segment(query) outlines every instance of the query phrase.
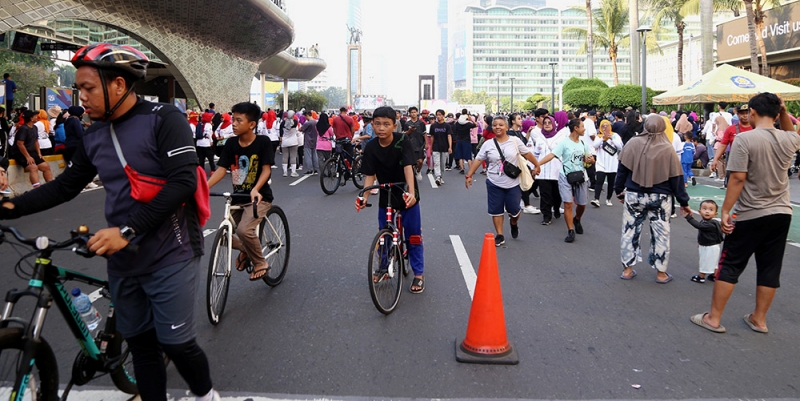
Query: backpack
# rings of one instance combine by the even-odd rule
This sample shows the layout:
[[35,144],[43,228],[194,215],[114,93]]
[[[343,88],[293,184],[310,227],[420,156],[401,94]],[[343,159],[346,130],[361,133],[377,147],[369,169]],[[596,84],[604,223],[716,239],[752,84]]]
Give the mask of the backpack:
[[198,140],[204,139],[204,125],[206,124],[201,122],[196,125],[194,137],[197,141]]

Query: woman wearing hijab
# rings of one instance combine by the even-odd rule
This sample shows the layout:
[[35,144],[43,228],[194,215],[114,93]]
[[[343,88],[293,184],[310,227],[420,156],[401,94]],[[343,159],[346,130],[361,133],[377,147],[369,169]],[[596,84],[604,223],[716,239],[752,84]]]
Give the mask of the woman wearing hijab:
[[563,131],[567,137],[569,134],[569,130],[567,126],[570,120],[568,113],[564,111],[556,111],[553,116],[555,120],[556,124],[556,131]]
[[323,165],[330,158],[332,150],[332,138],[334,138],[333,129],[330,123],[327,113],[322,112],[318,121],[317,126],[318,135],[320,136],[316,143],[316,149],[320,165]]
[[606,206],[612,206],[611,199],[618,166],[618,155],[623,146],[621,137],[616,133],[612,131],[612,124],[607,120],[603,120],[600,124],[599,131],[594,141],[593,146],[596,150],[597,157],[596,168],[596,185],[594,193],[594,199],[590,202],[595,208],[600,206],[600,197],[603,187],[605,181],[608,180]]
[[675,131],[681,135],[685,140],[692,135],[693,129],[693,125],[689,122],[687,114],[681,114],[675,126]]
[[651,246],[648,261],[653,268],[657,270],[656,283],[664,284],[672,281],[673,276],[666,272],[668,267],[670,248],[670,213],[673,195],[680,202],[682,215],[692,214],[688,204],[689,197],[684,186],[682,166],[673,146],[665,134],[668,124],[666,118],[653,114],[645,120],[643,133],[631,139],[619,154],[619,165],[614,189],[619,199],[624,205],[621,244],[621,259],[624,270],[619,278],[626,280],[633,279],[637,274],[633,267],[637,262],[641,261],[640,236],[645,220],[650,221]]
[[[231,120],[232,120],[230,113],[223,113],[220,118],[221,122],[215,131],[213,138],[216,144],[216,147],[214,151],[217,156],[220,157],[225,143],[227,139],[234,135],[232,124]],[[212,130],[213,128],[213,117],[212,119]]]
[[[560,211],[561,199],[558,187],[558,180],[562,165],[560,160],[556,159],[545,165],[541,165],[541,173],[534,178],[538,184],[540,195],[540,210],[543,216],[542,225],[550,225],[553,217],[560,218]],[[557,146],[559,142],[568,136],[568,131],[559,131],[557,128],[556,119],[552,116],[545,116],[542,121],[542,125],[541,130],[531,130],[531,136],[533,143],[533,152],[535,157],[540,160],[551,154],[553,149]]]
[[297,165],[298,149],[300,142],[299,138],[302,134],[297,130],[298,122],[294,117],[296,113],[292,110],[289,110],[281,123],[280,128],[282,154],[283,154],[285,158],[282,163],[283,171],[283,177],[287,177],[288,169],[291,166],[291,177],[299,177],[297,170]]
[[627,143],[630,139],[642,132],[642,123],[638,112],[634,110],[628,112],[626,119],[626,128],[624,136],[622,136],[623,145]]

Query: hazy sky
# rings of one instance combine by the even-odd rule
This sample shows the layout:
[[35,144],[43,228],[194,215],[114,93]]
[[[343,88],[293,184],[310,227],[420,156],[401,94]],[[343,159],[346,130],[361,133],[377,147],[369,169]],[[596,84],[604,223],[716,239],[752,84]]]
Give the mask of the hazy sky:
[[[437,75],[437,59],[439,52],[439,32],[436,19],[438,0],[362,0],[362,21],[363,27],[362,50],[362,83],[365,94],[385,94],[399,104],[416,103],[418,75]],[[295,46],[306,47],[319,43],[320,57],[327,62],[328,85],[344,88],[346,84],[347,64],[347,41],[349,34],[346,27],[348,0],[288,0],[287,5],[289,15],[295,26]],[[567,7],[573,4],[586,4],[581,0],[548,0],[548,5]],[[382,90],[386,93],[365,93]]]

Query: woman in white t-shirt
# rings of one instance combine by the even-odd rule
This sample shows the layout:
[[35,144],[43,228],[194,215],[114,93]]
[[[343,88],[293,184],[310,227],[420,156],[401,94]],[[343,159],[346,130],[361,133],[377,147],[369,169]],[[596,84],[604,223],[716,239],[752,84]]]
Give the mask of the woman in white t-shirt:
[[[561,199],[558,188],[558,179],[562,166],[560,161],[557,159],[546,165],[541,165],[541,173],[535,178],[540,194],[540,210],[543,216],[542,225],[550,225],[552,221],[553,217],[558,218],[560,214]],[[531,141],[533,141],[533,148],[534,156],[540,160],[552,152],[552,151],[560,141],[569,136],[569,130],[566,128],[559,130],[557,126],[556,119],[552,116],[545,116],[542,121],[542,125],[541,129],[533,129],[531,132]]]
[[593,199],[590,203],[596,207],[600,206],[599,198],[603,188],[604,181],[608,180],[606,206],[612,206],[611,199],[618,166],[618,154],[623,146],[622,138],[618,134],[611,131],[612,127],[611,123],[607,120],[602,120],[599,131],[593,143],[593,148],[596,149],[596,185]]
[[486,140],[479,151],[475,159],[471,162],[469,170],[466,176],[466,187],[470,188],[472,184],[472,176],[483,162],[487,163],[487,177],[486,181],[488,204],[488,212],[492,218],[496,233],[495,238],[495,245],[499,247],[506,242],[503,233],[504,210],[509,213],[512,238],[517,238],[519,233],[518,222],[521,212],[520,204],[522,194],[519,177],[512,178],[505,173],[503,167],[503,158],[514,166],[518,166],[519,154],[535,165],[534,173],[538,175],[540,168],[537,159],[525,144],[518,138],[507,134],[509,129],[508,122],[505,117],[497,117],[492,120],[492,130],[496,135],[495,139]]
[[50,139],[50,134],[51,128],[49,118],[47,112],[42,109],[39,112],[39,121],[34,124],[34,126],[38,131],[38,143],[42,156],[53,155],[53,145]]

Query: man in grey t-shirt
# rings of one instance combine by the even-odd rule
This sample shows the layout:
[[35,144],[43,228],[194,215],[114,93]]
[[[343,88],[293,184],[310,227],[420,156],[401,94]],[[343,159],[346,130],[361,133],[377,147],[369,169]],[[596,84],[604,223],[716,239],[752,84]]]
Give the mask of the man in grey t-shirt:
[[306,119],[305,123],[300,127],[300,131],[304,133],[304,141],[303,145],[304,151],[304,158],[306,165],[308,168],[305,174],[308,175],[312,174],[316,175],[320,169],[318,157],[316,151],[317,138],[319,135],[316,127],[318,122],[312,118],[312,112],[308,110],[302,112]]
[[[737,135],[731,150],[731,161],[727,168],[731,173],[721,215],[723,232],[727,234],[721,255],[713,293],[710,312],[692,316],[691,321],[700,326],[715,332],[724,332],[725,328],[720,323],[724,308],[751,256],[755,254],[757,273],[757,286],[754,312],[744,315],[744,322],[754,331],[767,334],[766,315],[780,282],[780,276],[784,252],[792,215],[788,185],[787,171],[795,152],[800,151],[800,135],[793,131],[793,125],[782,100],[772,93],[762,93],[755,96],[749,101],[750,121],[754,129]],[[774,129],[776,119],[780,121],[780,129]]]

